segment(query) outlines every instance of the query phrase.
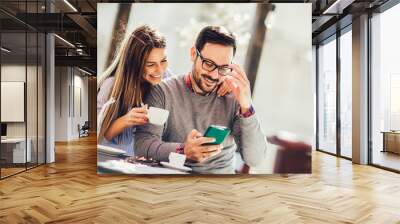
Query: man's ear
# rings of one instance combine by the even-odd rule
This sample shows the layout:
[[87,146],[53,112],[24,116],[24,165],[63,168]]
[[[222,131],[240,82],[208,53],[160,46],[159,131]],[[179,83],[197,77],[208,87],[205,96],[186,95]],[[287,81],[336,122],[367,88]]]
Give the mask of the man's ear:
[[191,61],[194,62],[196,57],[196,51],[194,46],[193,45],[190,49],[190,51]]

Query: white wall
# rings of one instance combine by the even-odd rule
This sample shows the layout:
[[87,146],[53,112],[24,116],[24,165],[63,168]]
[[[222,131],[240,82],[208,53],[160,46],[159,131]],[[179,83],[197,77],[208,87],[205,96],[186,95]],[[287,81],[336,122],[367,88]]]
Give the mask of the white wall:
[[[25,65],[13,64],[9,64],[7,65],[2,65],[1,68],[1,80],[4,81],[18,81],[25,82],[25,75],[26,73],[25,69],[26,69]],[[25,137],[25,123],[23,122],[9,122],[11,123],[7,123],[7,137]],[[7,110],[7,108],[1,108],[1,110]],[[28,70],[33,69],[30,67],[28,67]]]
[[[78,124],[83,125],[88,119],[88,78],[83,76],[83,73],[74,68],[68,67],[56,67],[55,98],[55,114],[56,126],[55,141],[67,141],[79,138],[78,137]],[[82,113],[80,113],[79,107],[81,104]]]
[[[42,163],[44,162],[44,140],[44,122],[45,124],[43,111],[44,107],[44,98],[43,79],[44,75],[40,66],[38,67],[29,65],[25,67],[25,64],[3,64],[1,67],[1,81],[17,81],[26,83],[26,91],[27,91],[26,98],[26,108],[22,108],[22,110],[26,110],[27,119],[23,122],[7,122],[7,137],[12,138],[25,138],[25,134],[29,140],[30,138],[31,147],[33,162],[36,162],[36,153],[39,153],[39,162]],[[10,108],[1,108],[1,110],[10,110]],[[26,75],[28,79],[26,82]],[[7,97],[6,95],[1,97]]]
[[[30,128],[35,131],[35,138],[36,136],[36,122],[37,118],[36,111],[37,104],[36,93],[36,80],[32,80],[30,76],[32,74],[36,74],[36,67],[32,66],[28,66],[16,64],[6,64],[1,66],[1,76],[2,74],[1,81],[11,81],[26,82],[25,77],[27,70],[28,74],[29,81],[28,85],[33,88],[27,88],[28,93],[27,94],[27,104],[28,108],[27,119],[29,123],[28,126],[28,138],[30,133],[31,133]],[[25,137],[25,122],[7,122],[7,133],[8,137]],[[1,108],[1,110],[6,110],[10,108]]]
[[79,133],[77,128],[78,124],[83,125],[85,121],[88,121],[88,78],[86,77],[82,77],[80,72],[76,75],[77,70],[75,70],[74,81],[74,90],[72,98],[74,99],[74,107],[73,109],[75,113],[72,113],[73,117],[71,125],[71,130],[70,134],[71,138],[77,138]]
[[55,141],[68,141],[68,118],[69,116],[68,111],[69,105],[68,101],[69,99],[68,92],[69,82],[70,84],[68,73],[68,67],[56,67],[55,70],[55,109],[55,126],[56,124],[55,133]]

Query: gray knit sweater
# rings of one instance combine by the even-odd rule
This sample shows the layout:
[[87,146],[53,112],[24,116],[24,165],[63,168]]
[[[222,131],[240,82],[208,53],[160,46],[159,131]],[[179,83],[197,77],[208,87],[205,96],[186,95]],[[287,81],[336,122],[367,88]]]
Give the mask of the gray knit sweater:
[[222,152],[200,163],[186,161],[185,165],[191,167],[195,173],[234,174],[234,157],[236,149],[240,152],[246,164],[250,166],[255,166],[260,164],[264,160],[266,152],[266,141],[258,120],[255,114],[245,118],[239,115],[239,105],[231,93],[223,97],[218,97],[215,92],[207,96],[196,95],[186,84],[183,76],[178,76],[167,80],[153,87],[145,99],[145,103],[150,106],[162,108],[170,111],[170,115],[164,126],[160,126],[149,124],[137,127],[135,139],[135,155],[163,161],[168,161],[169,152],[175,152],[181,143],[184,143],[189,132],[194,128],[203,134],[209,125],[218,125],[225,126],[231,129],[231,134],[224,140]]

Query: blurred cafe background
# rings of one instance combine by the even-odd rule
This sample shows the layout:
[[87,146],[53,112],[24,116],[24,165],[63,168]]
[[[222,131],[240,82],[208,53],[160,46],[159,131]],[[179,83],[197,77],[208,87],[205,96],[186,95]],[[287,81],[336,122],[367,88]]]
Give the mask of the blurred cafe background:
[[[191,70],[192,63],[189,56],[189,51],[200,29],[207,25],[223,25],[236,34],[238,41],[238,46],[234,61],[244,68],[251,83],[254,106],[266,136],[275,135],[283,131],[290,133],[300,140],[312,145],[314,133],[314,75],[312,75],[311,18],[311,4],[261,4],[251,3],[235,4],[231,3],[185,4],[180,3],[158,4],[149,3],[129,4],[106,4],[98,4],[98,62],[97,69],[99,75],[110,63],[122,39],[140,25],[145,24],[153,26],[166,36],[169,68],[173,75],[182,75]],[[268,143],[268,153],[262,166],[250,168],[252,173],[273,173],[276,146]],[[238,167],[241,163],[240,155],[237,154]]]

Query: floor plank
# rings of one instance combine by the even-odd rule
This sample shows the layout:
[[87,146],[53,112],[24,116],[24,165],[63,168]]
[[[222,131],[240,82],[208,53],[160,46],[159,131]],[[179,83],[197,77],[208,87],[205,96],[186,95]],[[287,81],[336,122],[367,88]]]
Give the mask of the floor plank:
[[56,144],[56,163],[39,167],[0,181],[0,223],[211,223],[400,223],[400,175],[369,166],[354,165],[350,161],[338,158],[319,152],[313,152],[313,173],[309,175],[270,175],[227,177],[202,176],[194,177],[181,177],[171,176],[154,178],[150,176],[97,176],[96,171],[96,143],[94,136],[65,144]]

